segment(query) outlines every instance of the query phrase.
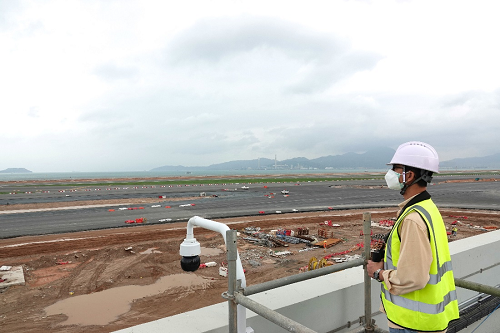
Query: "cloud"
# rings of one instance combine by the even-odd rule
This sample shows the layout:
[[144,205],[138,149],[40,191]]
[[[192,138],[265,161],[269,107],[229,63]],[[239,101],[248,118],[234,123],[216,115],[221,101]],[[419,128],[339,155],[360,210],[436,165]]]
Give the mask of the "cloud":
[[30,107],[30,108],[27,114],[29,117],[36,118],[40,117],[40,112],[38,107]]
[[98,66],[94,69],[94,73],[101,78],[112,81],[117,80],[129,79],[137,77],[139,70],[138,68],[130,66],[124,66],[113,63],[105,63],[107,64],[102,64]]
[[498,152],[498,134],[495,129],[498,129],[498,111],[500,108],[500,89],[491,92],[479,91],[471,91],[444,97],[439,106],[439,117],[442,122],[437,140],[444,142],[450,151],[459,147],[462,157],[482,156]]
[[257,49],[274,49],[281,50],[289,57],[309,61],[314,60],[327,61],[328,55],[336,53],[345,48],[344,43],[324,35],[311,33],[308,29],[278,19],[245,16],[236,18],[213,18],[200,20],[190,28],[185,30],[177,35],[170,45],[168,56],[173,63],[182,63],[195,60],[199,61],[216,62],[235,54],[248,52]]
[[321,92],[335,83],[360,71],[372,69],[382,57],[376,54],[352,49],[348,42],[334,35],[310,30],[300,25],[273,18],[246,16],[236,18],[217,18],[201,20],[188,29],[178,34],[166,49],[166,57],[172,65],[181,66],[203,65],[216,67],[235,58],[246,60],[244,55],[251,55],[254,59],[258,58],[257,64],[241,61],[240,66],[259,66],[268,59],[278,58],[280,62],[284,62],[289,64],[290,77],[283,76],[284,81],[288,78],[290,82],[284,82],[284,91],[291,93],[308,93]]
[[[0,0],[0,62],[3,120],[7,125],[0,134],[2,160],[0,169],[17,166],[39,171],[91,170],[142,170],[164,165],[207,165],[231,160],[263,157],[283,159],[301,156],[312,158],[354,151],[360,153],[372,147],[384,146],[395,148],[404,141],[418,140],[430,142],[444,159],[497,153],[500,88],[498,84],[498,50],[492,42],[499,22],[485,4],[468,5],[453,3],[453,17],[447,16],[450,6],[426,2],[320,1],[305,6],[298,2],[254,2],[247,6],[237,2],[201,1],[190,3],[99,1],[70,1],[17,2]],[[427,18],[425,27],[418,25],[418,17]],[[468,17],[470,23],[464,26],[461,17]],[[471,8],[482,16],[469,15]],[[444,29],[442,17],[447,17]]]
[[0,28],[7,27],[11,25],[16,20],[12,19],[12,18],[16,16],[22,8],[21,3],[17,1],[8,1],[2,0],[4,1],[0,1]]

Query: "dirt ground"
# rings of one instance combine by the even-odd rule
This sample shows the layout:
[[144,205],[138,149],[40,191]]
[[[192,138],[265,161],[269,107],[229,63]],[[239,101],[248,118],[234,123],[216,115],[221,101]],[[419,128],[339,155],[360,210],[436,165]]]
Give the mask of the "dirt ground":
[[[118,205],[131,204],[136,205],[145,204],[158,203],[158,198],[133,198],[125,201],[122,199],[88,200],[63,202],[39,203],[25,204],[20,204],[0,205],[0,211],[34,210],[39,209],[55,208],[72,207],[78,207],[98,205],[104,206],[105,205]],[[197,197],[192,197],[170,198],[168,200],[173,202],[177,201],[190,200],[198,200],[206,197],[195,196]]]
[[[216,267],[201,268],[193,273],[184,273],[180,267],[179,247],[186,233],[186,222],[162,225],[146,225],[130,228],[8,239],[0,240],[0,265],[23,266],[26,285],[0,289],[0,326],[2,332],[108,332],[188,311],[224,301],[220,294],[227,290],[227,279],[219,275],[219,266],[226,261],[222,236],[206,229],[195,228],[195,236],[202,246],[201,263],[216,262]],[[260,216],[217,220],[241,231],[246,227],[259,227],[266,232],[275,229],[288,229],[309,228],[309,235],[317,235],[320,228],[327,229],[342,242],[326,250],[322,248],[299,252],[307,246],[298,244],[277,248],[271,248],[255,245],[243,239],[246,235],[240,234],[238,246],[248,285],[256,284],[298,273],[302,267],[306,267],[313,256],[319,259],[325,256],[346,257],[338,254],[349,250],[348,255],[360,254],[364,251],[360,248],[363,210],[286,214],[271,216]],[[451,223],[458,220],[458,233],[456,237],[450,237],[450,241],[488,232],[479,227],[500,226],[500,212],[455,210],[441,210],[446,226],[451,231]],[[395,217],[396,210],[380,209],[371,211],[373,222]],[[292,254],[279,257],[272,255],[277,251],[291,250]],[[388,229],[373,227],[374,234],[387,233]],[[324,226],[325,220],[341,226],[337,227]],[[152,291],[148,287],[157,288]]]

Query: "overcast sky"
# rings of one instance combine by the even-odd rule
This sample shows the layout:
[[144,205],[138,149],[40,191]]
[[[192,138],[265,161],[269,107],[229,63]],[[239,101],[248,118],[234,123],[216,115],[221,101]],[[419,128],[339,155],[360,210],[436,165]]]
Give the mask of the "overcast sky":
[[374,1],[257,1],[123,1],[42,1],[0,0],[0,168],[23,167],[35,172],[80,171],[142,171],[165,165],[203,166],[227,161],[263,157],[280,160],[296,157],[313,158],[350,152],[360,153],[377,146],[396,148],[401,143],[411,140],[425,141],[434,146],[443,160],[462,157],[483,156],[500,152],[500,45],[498,41],[500,4],[495,1]]

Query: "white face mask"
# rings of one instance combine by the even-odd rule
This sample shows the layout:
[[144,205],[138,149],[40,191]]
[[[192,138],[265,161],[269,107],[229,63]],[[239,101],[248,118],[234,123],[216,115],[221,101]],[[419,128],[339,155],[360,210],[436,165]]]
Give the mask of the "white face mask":
[[399,182],[399,178],[401,174],[400,174],[396,172],[391,169],[386,173],[385,178],[387,185],[389,189],[397,190],[401,190],[403,188],[403,184]]

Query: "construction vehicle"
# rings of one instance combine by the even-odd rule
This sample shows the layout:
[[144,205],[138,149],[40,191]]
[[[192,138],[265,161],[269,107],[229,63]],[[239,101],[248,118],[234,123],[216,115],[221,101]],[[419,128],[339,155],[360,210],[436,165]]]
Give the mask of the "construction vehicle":
[[332,265],[334,263],[327,261],[327,259],[323,258],[319,260],[315,257],[313,257],[309,260],[308,269],[309,271],[321,268]]

